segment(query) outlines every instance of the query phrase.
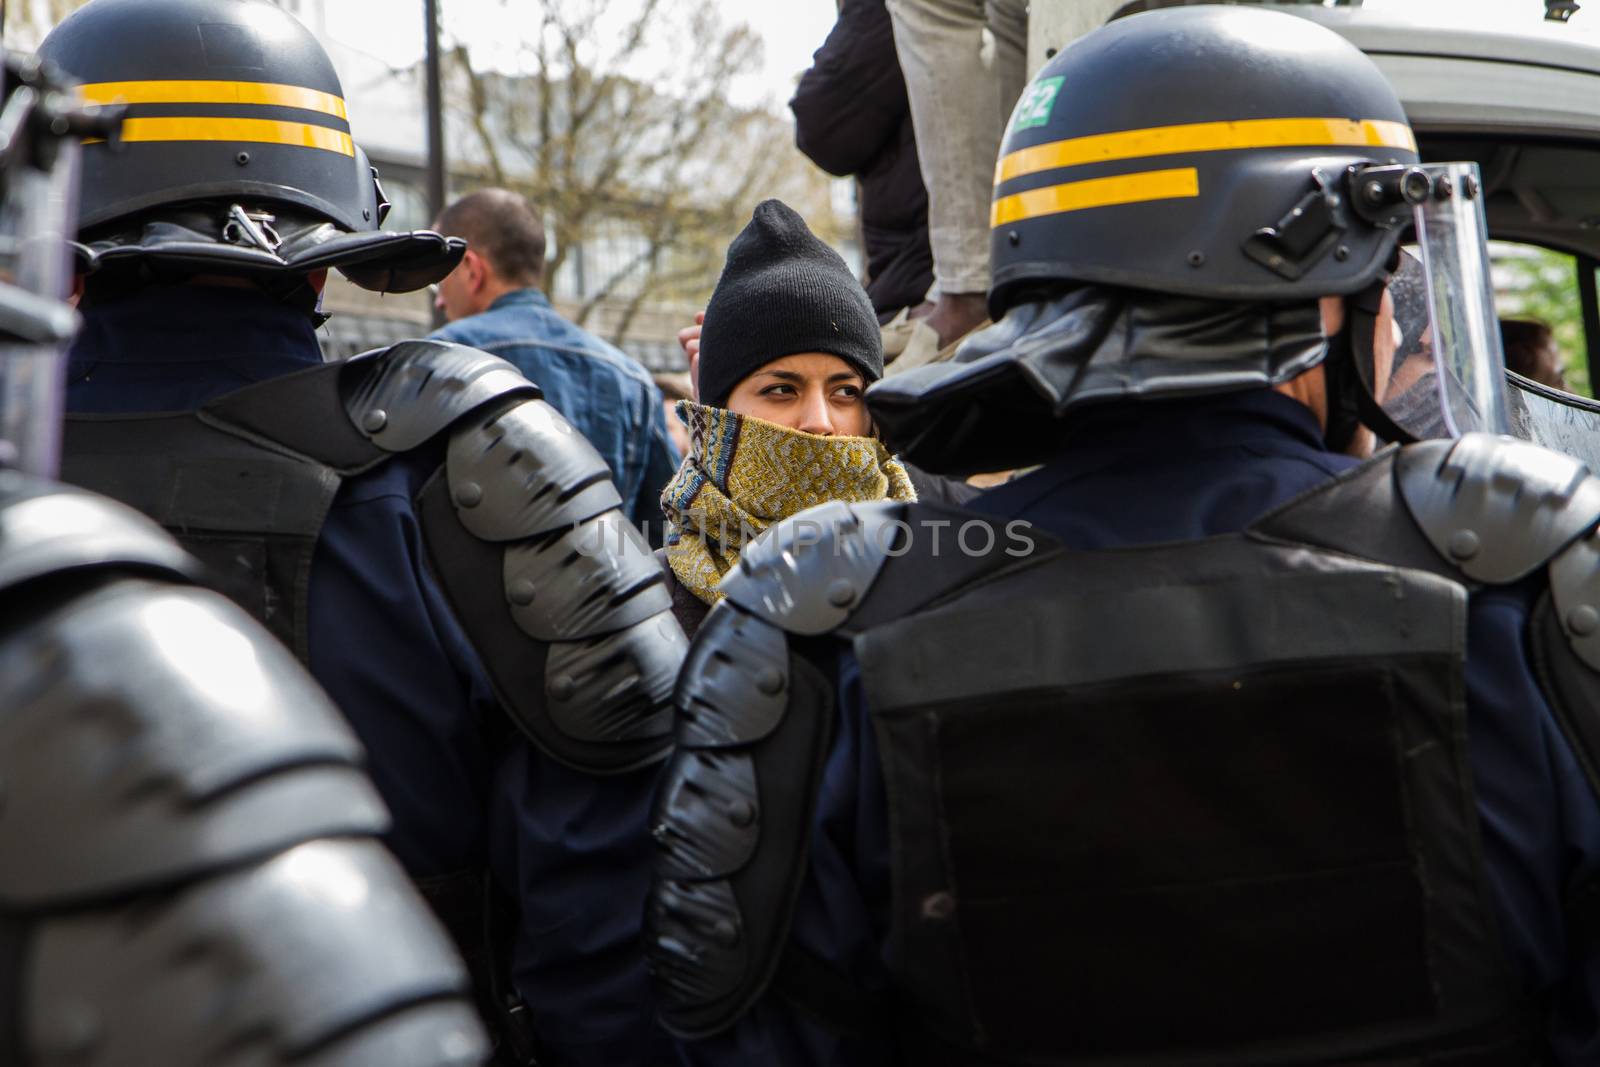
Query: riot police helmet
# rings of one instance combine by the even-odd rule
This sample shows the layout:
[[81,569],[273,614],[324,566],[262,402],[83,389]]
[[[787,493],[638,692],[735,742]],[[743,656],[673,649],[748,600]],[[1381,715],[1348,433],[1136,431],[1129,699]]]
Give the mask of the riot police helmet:
[[[1481,188],[1474,164],[1423,164],[1398,95],[1370,58],[1336,32],[1290,13],[1236,5],[1202,4],[1141,13],[1114,21],[1065,47],[1032,79],[1011,116],[997,161],[992,209],[992,327],[969,340],[951,364],[919,368],[875,386],[868,400],[889,441],[921,465],[951,473],[1035,461],[1051,430],[1018,430],[1082,404],[1206,394],[1277,385],[1327,360],[1331,381],[1330,444],[1362,422],[1392,440],[1502,426],[1498,370],[1501,362],[1487,270]],[[1437,376],[1410,365],[1405,381],[1436,384],[1441,415],[1408,429],[1383,408],[1394,353],[1374,339],[1376,321],[1390,306],[1383,288],[1403,262],[1408,245],[1425,280],[1421,313],[1434,316],[1430,346],[1413,350],[1441,361]],[[1319,298],[1345,297],[1347,327],[1332,338],[1323,336]],[[1412,392],[1406,410],[1422,415]]]
[[388,208],[375,170],[353,137],[340,80],[326,51],[307,28],[272,0],[91,0],[47,35],[38,54],[78,79],[87,102],[125,107],[127,118],[119,138],[89,140],[83,151],[80,229],[86,265],[92,270],[134,264],[148,270],[302,274],[335,266],[356,284],[376,291],[404,292],[424,287],[449,274],[464,250],[464,243],[429,232],[381,231]]

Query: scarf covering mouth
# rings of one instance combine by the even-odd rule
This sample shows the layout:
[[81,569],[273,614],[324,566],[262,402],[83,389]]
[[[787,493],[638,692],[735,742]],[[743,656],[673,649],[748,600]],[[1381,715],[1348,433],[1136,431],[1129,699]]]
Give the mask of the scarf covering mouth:
[[723,598],[718,583],[737,563],[743,547],[773,525],[811,507],[832,501],[916,500],[907,471],[875,437],[821,436],[795,430],[761,419],[684,400],[676,408],[690,429],[690,451],[661,498],[668,525],[665,556],[677,580],[703,601],[713,605]]

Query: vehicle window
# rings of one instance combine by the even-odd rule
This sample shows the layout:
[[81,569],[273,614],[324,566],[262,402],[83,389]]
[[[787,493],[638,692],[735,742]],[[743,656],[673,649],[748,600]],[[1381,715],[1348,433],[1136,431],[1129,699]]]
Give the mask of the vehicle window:
[[1491,240],[1489,247],[1507,365],[1525,376],[1553,384],[1549,377],[1558,370],[1568,391],[1587,396],[1594,396],[1590,379],[1579,276],[1580,263],[1576,256],[1535,245]]

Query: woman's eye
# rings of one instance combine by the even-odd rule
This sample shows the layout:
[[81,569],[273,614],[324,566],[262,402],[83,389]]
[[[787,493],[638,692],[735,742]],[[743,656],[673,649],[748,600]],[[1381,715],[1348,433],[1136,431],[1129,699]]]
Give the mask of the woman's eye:
[[793,394],[793,386],[788,384],[776,384],[763,389],[761,393],[762,396],[788,396]]
[[838,398],[846,400],[859,400],[862,396],[862,391],[860,387],[851,385],[852,386],[843,386],[838,389],[835,394]]

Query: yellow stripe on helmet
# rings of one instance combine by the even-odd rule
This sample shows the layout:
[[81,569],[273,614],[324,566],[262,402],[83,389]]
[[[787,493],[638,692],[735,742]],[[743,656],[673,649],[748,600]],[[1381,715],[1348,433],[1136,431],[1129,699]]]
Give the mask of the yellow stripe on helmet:
[[348,120],[345,101],[336,95],[299,86],[265,83],[209,80],[155,80],[98,83],[83,85],[78,89],[86,102],[100,104],[229,104],[288,107],[314,111]]
[[214,141],[262,143],[301,146],[355,156],[354,143],[349,134],[328,127],[274,120],[188,117],[144,117],[124,120],[120,139],[125,142],[199,142]]
[[1281,118],[1197,123],[1106,133],[1062,140],[1021,149],[1002,156],[996,167],[995,184],[1038,172],[1089,164],[1186,153],[1290,147],[1350,146],[1399,148],[1416,152],[1416,141],[1407,124],[1388,120],[1329,118]]
[[1200,194],[1197,168],[1177,168],[1077,181],[1031,190],[997,199],[993,205],[991,225],[995,227],[1040,216],[1093,208],[1169,199],[1192,198]]

